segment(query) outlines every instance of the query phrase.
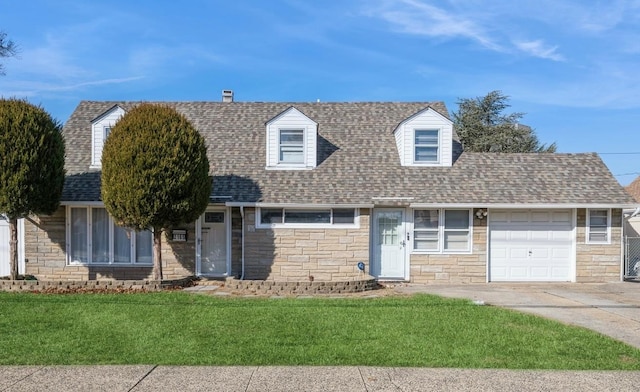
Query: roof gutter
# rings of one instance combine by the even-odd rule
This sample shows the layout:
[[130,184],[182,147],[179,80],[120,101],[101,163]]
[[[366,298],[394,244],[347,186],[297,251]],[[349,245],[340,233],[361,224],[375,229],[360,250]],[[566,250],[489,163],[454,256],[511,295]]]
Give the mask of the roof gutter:
[[268,207],[277,208],[349,208],[373,208],[374,204],[369,203],[347,204],[332,204],[324,203],[320,204],[312,203],[274,203],[252,202],[228,202],[224,205],[231,207],[261,207],[270,208]]
[[635,209],[640,208],[640,205],[636,204],[620,204],[612,203],[608,204],[604,203],[567,203],[529,204],[499,203],[485,203],[479,202],[477,203],[410,203],[409,207],[414,208],[427,208],[431,207],[438,208],[489,208],[512,209],[551,209],[574,208],[587,208],[591,209],[596,208],[608,208]]

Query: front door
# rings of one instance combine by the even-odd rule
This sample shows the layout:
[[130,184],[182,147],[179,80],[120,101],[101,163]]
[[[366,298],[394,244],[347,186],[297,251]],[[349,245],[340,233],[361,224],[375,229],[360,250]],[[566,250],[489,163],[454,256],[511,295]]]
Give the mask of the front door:
[[10,236],[9,225],[7,221],[0,214],[0,276],[6,276],[10,275],[10,248],[9,244]]
[[200,254],[198,266],[198,274],[205,276],[223,276],[228,274],[228,229],[228,215],[226,210],[208,210],[201,216],[201,227]]
[[404,229],[404,209],[374,209],[373,234],[373,265],[372,271],[373,275],[380,279],[406,279],[405,250],[406,243]]

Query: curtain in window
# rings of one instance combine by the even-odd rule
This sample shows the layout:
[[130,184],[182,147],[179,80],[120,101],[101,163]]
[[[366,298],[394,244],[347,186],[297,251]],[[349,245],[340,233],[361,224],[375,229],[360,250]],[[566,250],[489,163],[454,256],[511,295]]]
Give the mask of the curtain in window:
[[152,231],[142,231],[136,233],[136,263],[147,263],[147,264],[152,262]]
[[109,263],[109,217],[105,208],[92,208],[92,263]]
[[87,249],[88,245],[87,240],[87,228],[88,224],[87,219],[87,209],[83,208],[71,208],[71,232],[70,251],[71,261],[86,263],[88,259]]
[[114,225],[114,263],[131,263],[131,235],[133,231]]

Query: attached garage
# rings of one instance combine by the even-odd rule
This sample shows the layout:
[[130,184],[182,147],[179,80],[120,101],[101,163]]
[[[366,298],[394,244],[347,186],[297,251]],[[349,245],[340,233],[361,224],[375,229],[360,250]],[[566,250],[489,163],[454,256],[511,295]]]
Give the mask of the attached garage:
[[574,216],[573,210],[568,209],[538,210],[491,210],[489,216],[489,281],[538,281],[542,282],[557,281],[572,281],[575,275],[574,268],[575,251]]

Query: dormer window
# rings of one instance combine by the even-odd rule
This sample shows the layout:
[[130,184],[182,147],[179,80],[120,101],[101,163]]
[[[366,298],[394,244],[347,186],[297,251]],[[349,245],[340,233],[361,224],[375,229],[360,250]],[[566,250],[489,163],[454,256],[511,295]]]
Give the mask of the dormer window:
[[290,107],[266,123],[266,168],[278,170],[300,170],[313,169],[317,164],[317,123],[312,120],[294,107]]
[[103,141],[107,141],[106,140],[109,135],[111,131],[111,126],[105,126],[103,129]]
[[437,166],[450,167],[453,163],[453,122],[429,106],[400,123],[394,131],[395,138],[401,165],[406,166]]
[[291,130],[289,129],[279,129],[279,163],[284,164],[304,164],[304,130],[300,129]]
[[101,169],[101,164],[102,152],[105,141],[109,135],[112,128],[116,123],[125,113],[124,109],[117,105],[115,105],[93,120],[91,126],[92,154],[90,168],[93,169]]
[[439,130],[415,130],[414,135],[414,162],[419,163],[436,163],[440,160],[438,158],[439,144]]

